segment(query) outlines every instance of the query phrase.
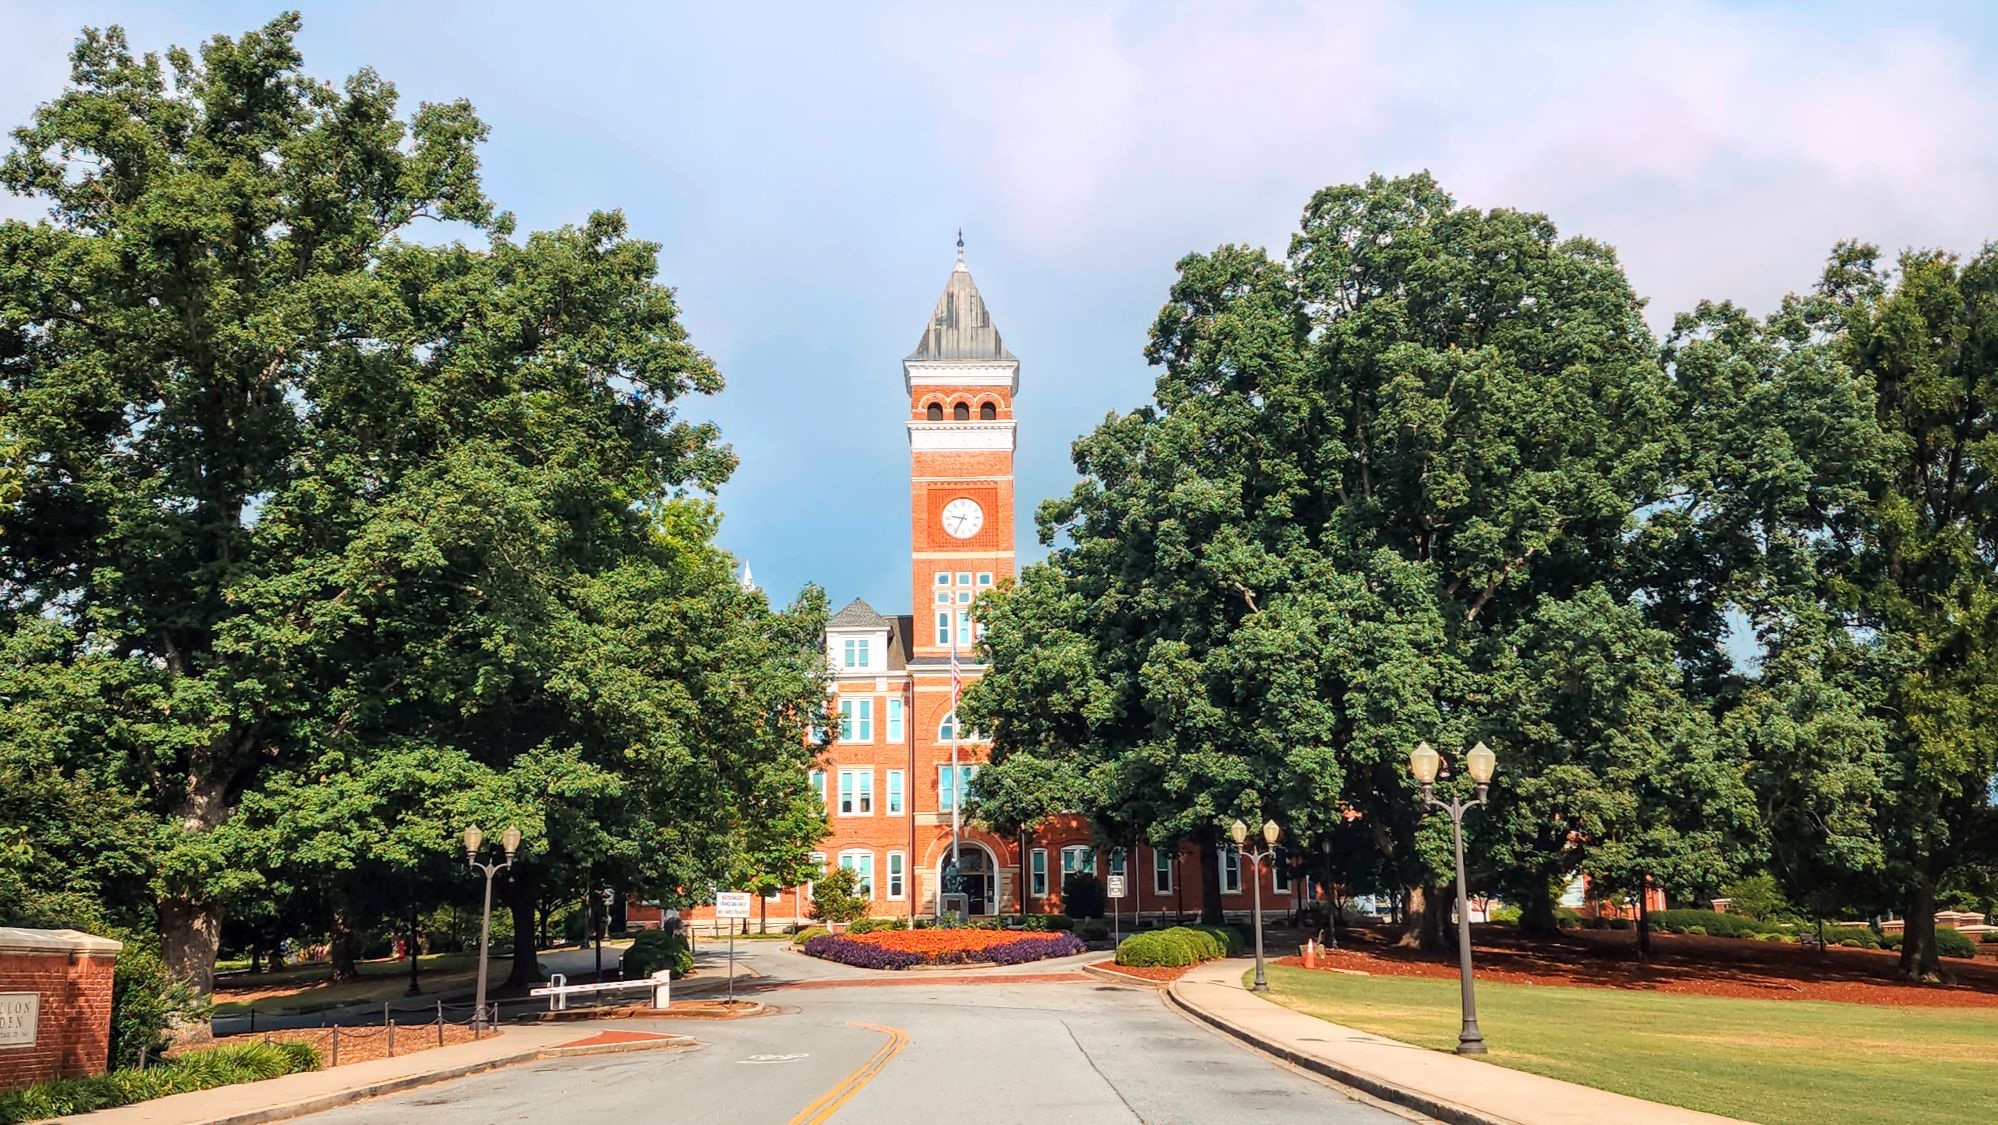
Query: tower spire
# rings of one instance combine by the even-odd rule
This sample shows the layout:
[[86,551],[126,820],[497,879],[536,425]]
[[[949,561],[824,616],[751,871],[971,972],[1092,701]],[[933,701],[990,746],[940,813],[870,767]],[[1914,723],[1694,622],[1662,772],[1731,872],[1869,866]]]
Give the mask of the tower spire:
[[960,225],[956,244],[957,256],[954,271],[965,271],[967,268],[965,264],[965,245],[962,227]]

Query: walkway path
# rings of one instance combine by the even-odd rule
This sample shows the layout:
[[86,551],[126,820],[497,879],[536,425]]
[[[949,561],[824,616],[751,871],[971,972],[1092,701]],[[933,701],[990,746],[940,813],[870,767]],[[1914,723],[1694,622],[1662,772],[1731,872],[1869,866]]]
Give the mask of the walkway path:
[[1607,1121],[1649,1125],[1730,1125],[1733,1119],[1646,1101],[1372,1035],[1280,1006],[1246,990],[1240,982],[1254,962],[1240,957],[1199,966],[1170,987],[1167,994],[1178,1006],[1260,1049],[1348,1085],[1442,1120],[1470,1125],[1599,1125]]

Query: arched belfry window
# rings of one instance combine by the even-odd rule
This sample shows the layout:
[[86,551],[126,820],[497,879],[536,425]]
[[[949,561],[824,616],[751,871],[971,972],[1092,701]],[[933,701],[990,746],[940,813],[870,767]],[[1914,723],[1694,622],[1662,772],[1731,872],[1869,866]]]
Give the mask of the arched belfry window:
[[970,408],[968,404],[960,402],[953,407],[953,420],[958,421],[968,421],[970,418]]
[[996,420],[997,414],[996,405],[990,402],[982,403],[979,409],[979,416],[981,420],[989,421]]
[[929,421],[942,421],[944,418],[944,412],[942,404],[933,402],[927,406],[926,416]]

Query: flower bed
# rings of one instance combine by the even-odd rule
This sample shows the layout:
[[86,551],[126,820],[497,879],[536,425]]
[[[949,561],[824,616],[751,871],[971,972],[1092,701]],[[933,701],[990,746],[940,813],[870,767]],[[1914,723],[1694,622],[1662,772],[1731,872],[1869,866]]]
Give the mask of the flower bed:
[[826,935],[810,939],[803,948],[807,954],[840,963],[871,969],[905,969],[920,965],[982,963],[1009,965],[1083,953],[1086,946],[1070,932],[1032,933],[966,929],[938,930],[881,931],[854,936]]

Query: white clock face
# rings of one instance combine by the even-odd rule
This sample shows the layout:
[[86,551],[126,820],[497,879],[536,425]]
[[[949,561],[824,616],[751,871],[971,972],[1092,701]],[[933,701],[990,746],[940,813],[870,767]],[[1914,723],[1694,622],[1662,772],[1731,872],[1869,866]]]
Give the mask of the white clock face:
[[959,498],[947,503],[941,514],[941,523],[946,532],[955,538],[967,539],[975,535],[982,528],[984,515],[979,505],[969,498]]

